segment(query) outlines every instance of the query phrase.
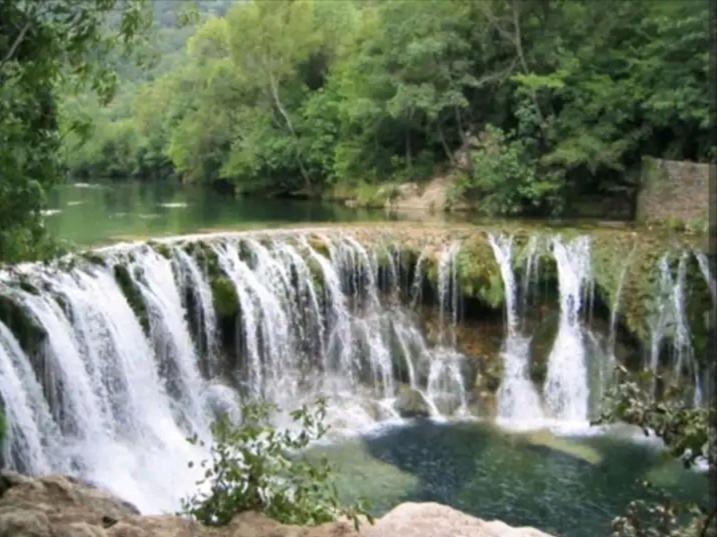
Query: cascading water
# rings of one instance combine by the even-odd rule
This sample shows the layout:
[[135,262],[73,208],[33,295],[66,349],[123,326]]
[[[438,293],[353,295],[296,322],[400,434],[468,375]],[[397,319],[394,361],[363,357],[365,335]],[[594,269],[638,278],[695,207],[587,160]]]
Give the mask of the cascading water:
[[[168,397],[159,375],[152,348],[135,316],[108,270],[93,265],[68,271],[36,268],[27,277],[36,291],[26,291],[12,288],[2,292],[22,309],[42,333],[42,353],[33,359],[24,355],[5,327],[1,332],[4,367],[8,364],[5,357],[9,356],[20,384],[2,382],[2,397],[11,422],[10,457],[6,462],[11,467],[33,473],[53,472],[71,472],[102,485],[148,511],[169,511],[177,507],[181,490],[190,490],[196,477],[186,470],[186,461],[199,455],[199,451],[187,442],[188,431],[181,427],[177,415],[182,408]],[[37,428],[27,424],[28,408]]]
[[686,274],[689,254],[686,250],[680,253],[677,268],[677,275],[673,276],[668,254],[663,255],[658,262],[658,275],[655,285],[652,316],[649,322],[651,333],[649,363],[649,369],[656,375],[660,375],[660,358],[664,340],[669,332],[672,338],[672,375],[679,380],[684,371],[692,375],[694,386],[694,393],[693,400],[696,405],[702,404],[702,390],[698,365],[695,359],[692,347],[690,329],[687,321],[685,308],[686,292]]
[[497,416],[500,421],[513,426],[535,426],[543,418],[542,405],[537,390],[528,375],[529,359],[529,339],[520,334],[517,307],[518,294],[512,264],[513,238],[504,236],[497,237],[490,233],[489,241],[500,269],[504,287],[506,319],[506,334],[501,351],[504,369],[503,377],[497,393]]
[[537,283],[539,280],[540,258],[540,249],[541,243],[539,235],[534,235],[529,238],[528,244],[526,249],[525,262],[521,287],[522,289],[520,309],[520,314],[524,321],[527,317],[526,314],[528,306],[532,298],[531,290],[535,289],[534,282]]
[[460,248],[460,242],[455,241],[440,255],[438,269],[438,287],[439,327],[441,334],[441,340],[446,341],[455,342],[455,328],[458,322],[459,308],[459,295],[457,279],[457,259]]
[[47,452],[46,445],[59,445],[60,441],[59,432],[51,416],[49,408],[27,358],[12,334],[4,324],[0,323],[0,392],[9,425],[2,459],[12,466],[16,466],[22,461],[32,473],[46,473],[54,469],[65,469],[60,456],[51,460],[53,453]]
[[698,251],[693,251],[700,269],[703,275],[705,281],[709,289],[713,304],[717,301],[717,281],[713,275],[713,271],[710,266],[710,259],[704,252]]
[[[294,233],[287,236],[228,235],[208,237],[199,246],[185,240],[166,240],[158,245],[120,245],[99,250],[90,262],[78,257],[68,266],[24,265],[21,278],[16,271],[0,271],[0,295],[14,305],[41,334],[31,357],[5,325],[0,325],[0,395],[10,426],[2,458],[5,465],[31,473],[70,472],[110,489],[147,512],[175,511],[181,497],[193,490],[196,476],[186,468],[186,462],[206,457],[204,450],[186,441],[192,434],[209,441],[210,422],[219,414],[239,417],[240,400],[268,399],[288,409],[321,395],[335,403],[328,413],[338,430],[358,431],[378,420],[398,417],[393,402],[402,383],[424,394],[434,415],[462,414],[468,405],[463,356],[448,343],[433,347],[426,341],[416,315],[400,303],[402,284],[410,296],[399,249],[383,246],[369,249],[350,235],[312,236]],[[443,311],[455,329],[458,303],[454,245],[444,253]],[[237,311],[233,326],[215,310],[212,277],[222,277],[235,292]],[[421,279],[421,267],[408,271]]]
[[588,236],[580,236],[566,243],[559,237],[552,238],[552,251],[557,265],[560,297],[560,318],[558,332],[548,359],[548,367],[544,391],[545,400],[550,417],[563,421],[584,424],[588,421],[589,406],[588,402],[589,398],[587,360],[581,314],[584,304],[585,291],[591,278],[590,240]]
[[[223,413],[237,420],[242,402],[267,399],[288,410],[323,395],[329,398],[329,419],[336,433],[353,433],[399,417],[402,391],[413,390],[422,394],[432,417],[456,417],[483,412],[475,406],[487,384],[476,373],[478,363],[457,350],[462,304],[458,279],[461,242],[452,242],[442,249],[428,239],[417,251],[402,251],[392,243],[360,240],[345,232],[328,230],[227,234],[161,240],[157,243],[117,245],[48,264],[25,264],[0,271],[0,404],[9,424],[2,455],[3,465],[30,473],[68,472],[103,486],[148,512],[173,512],[182,497],[194,490],[197,476],[185,463],[206,458],[206,450],[185,440],[195,434],[208,442],[211,421]],[[550,358],[544,393],[547,417],[583,422],[587,417],[588,390],[583,316],[590,275],[590,241],[585,236],[568,243],[552,240],[558,270],[561,312],[560,327]],[[498,419],[512,425],[538,422],[543,416],[540,398],[528,376],[528,338],[522,325],[529,290],[537,282],[539,239],[529,241],[522,287],[513,270],[513,245],[508,237],[490,237],[506,292],[506,332],[501,351],[505,374],[497,394]],[[678,269],[674,279],[665,261],[665,325],[684,317],[685,280]],[[438,330],[427,339],[422,316],[431,304],[437,305]],[[688,333],[673,350],[683,353],[683,370],[692,367]],[[436,295],[422,297],[429,277],[436,277]],[[656,328],[658,351],[666,328]],[[219,307],[228,296],[231,308]]]

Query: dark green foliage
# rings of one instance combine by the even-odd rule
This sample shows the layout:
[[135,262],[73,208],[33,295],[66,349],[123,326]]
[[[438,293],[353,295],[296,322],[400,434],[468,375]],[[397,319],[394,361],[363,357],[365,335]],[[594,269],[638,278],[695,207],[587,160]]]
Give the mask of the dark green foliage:
[[[270,422],[271,413],[276,410],[272,405],[257,403],[243,407],[241,424],[233,425],[225,416],[212,426],[214,441],[211,447],[211,459],[200,462],[204,477],[197,484],[209,488],[183,500],[184,512],[209,525],[226,525],[238,513],[250,510],[261,511],[281,522],[290,524],[313,525],[334,520],[341,515],[348,516],[358,529],[360,516],[365,514],[362,504],[349,508],[340,506],[337,491],[332,478],[332,469],[325,459],[313,464],[299,454],[311,442],[324,436],[327,431],[324,422],[326,411],[326,401],[319,399],[311,409],[305,405],[290,414],[298,428],[297,432],[275,429]],[[192,442],[203,444],[193,437]]]
[[[602,413],[597,423],[608,423],[620,420],[642,428],[646,436],[652,434],[663,440],[671,455],[682,460],[686,467],[692,467],[699,458],[714,461],[717,447],[710,437],[714,425],[715,413],[713,406],[699,407],[688,406],[685,402],[685,395],[677,386],[667,385],[661,398],[655,397],[654,383],[657,379],[646,371],[638,375],[629,373],[623,366],[617,368],[617,380],[606,396]],[[717,529],[715,522],[715,507],[690,503],[676,503],[667,498],[657,502],[641,500],[632,501],[624,515],[613,520],[613,536],[618,537],[655,537],[659,536],[678,537],[697,537],[714,536]]]
[[491,125],[487,125],[485,130],[479,137],[479,147],[472,153],[472,170],[470,175],[462,175],[457,178],[455,185],[458,195],[478,201],[479,210],[486,213],[507,215],[524,213],[531,210],[536,213],[557,212],[561,208],[563,180],[562,174],[548,174],[541,177],[536,168],[537,163],[528,153],[524,142]]
[[[138,74],[123,88],[122,98],[105,111],[88,101],[66,102],[67,124],[83,110],[99,118],[89,145],[68,154],[73,172],[150,176],[175,174],[187,181],[228,182],[238,191],[360,198],[367,205],[381,204],[376,194],[382,185],[423,179],[447,168],[458,169],[454,197],[472,199],[481,210],[493,214],[553,214],[589,194],[594,199],[628,199],[634,193],[642,155],[703,160],[709,156],[707,2],[670,1],[482,1],[403,0],[388,2],[282,1],[237,3],[218,17],[203,15],[184,52],[178,50],[184,38],[172,37],[171,62],[145,76]],[[163,13],[162,31],[180,32]]]

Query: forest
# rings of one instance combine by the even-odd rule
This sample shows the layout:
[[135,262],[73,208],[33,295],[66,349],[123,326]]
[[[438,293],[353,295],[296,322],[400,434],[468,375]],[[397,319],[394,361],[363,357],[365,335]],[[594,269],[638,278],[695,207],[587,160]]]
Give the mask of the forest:
[[703,161],[712,157],[708,87],[708,3],[700,0],[608,2],[580,0],[402,1],[156,2],[100,0],[75,11],[68,1],[26,11],[10,0],[3,0],[0,44],[2,91],[2,155],[0,173],[7,178],[0,191],[2,258],[36,257],[42,233],[38,226],[44,191],[64,177],[156,180],[165,178],[211,185],[234,193],[342,199],[362,192],[369,204],[377,187],[424,180],[447,170],[454,175],[452,200],[473,200],[484,214],[556,216],[590,194],[610,200],[634,198],[642,156]]
[[204,3],[189,21],[170,11],[154,22],[159,28],[154,47],[147,45],[136,52],[157,58],[151,71],[133,69],[120,57],[119,96],[106,108],[90,93],[66,97],[59,103],[64,130],[92,118],[92,129],[68,135],[63,145],[69,174],[75,177],[138,177],[149,180],[170,176],[186,181],[228,186],[240,193],[331,197],[366,186],[424,180],[455,164],[457,149],[468,148],[470,156],[455,184],[455,195],[479,198],[481,209],[493,214],[557,214],[576,196],[592,193],[614,196],[633,194],[642,155],[701,161],[709,157],[708,41],[707,2],[610,1],[425,1],[395,2],[304,2]]

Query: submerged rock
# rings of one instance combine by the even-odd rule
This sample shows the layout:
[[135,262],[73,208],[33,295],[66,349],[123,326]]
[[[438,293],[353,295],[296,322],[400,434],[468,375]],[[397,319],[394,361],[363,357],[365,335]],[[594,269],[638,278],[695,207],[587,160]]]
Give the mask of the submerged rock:
[[227,527],[209,528],[194,521],[178,516],[140,516],[134,507],[99,489],[69,477],[53,476],[34,479],[12,472],[3,471],[0,475],[0,537],[382,537],[389,536],[438,537],[551,537],[533,528],[513,528],[499,521],[488,522],[436,503],[403,503],[371,525],[365,522],[357,533],[352,523],[342,520],[315,527],[304,527],[284,525],[255,512],[248,512],[237,515]]
[[430,405],[425,397],[420,391],[406,387],[402,387],[399,391],[398,396],[393,406],[402,418],[429,417],[431,414]]

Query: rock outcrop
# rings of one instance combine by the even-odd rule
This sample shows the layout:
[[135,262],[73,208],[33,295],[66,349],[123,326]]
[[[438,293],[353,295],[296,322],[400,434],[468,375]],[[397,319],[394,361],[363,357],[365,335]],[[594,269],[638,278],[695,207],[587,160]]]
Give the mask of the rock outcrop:
[[406,386],[402,386],[399,391],[398,395],[394,404],[394,407],[401,417],[405,418],[426,417],[430,417],[431,413],[430,406],[424,395],[419,391]]
[[363,524],[358,533],[348,521],[339,521],[315,527],[303,527],[283,525],[258,513],[249,512],[238,515],[227,527],[211,528],[178,516],[141,516],[133,506],[99,489],[70,477],[58,476],[31,478],[16,473],[3,471],[0,475],[0,537],[385,537],[389,536],[414,537],[551,537],[533,528],[513,528],[499,521],[487,522],[436,503],[403,503],[380,519],[373,525]]

